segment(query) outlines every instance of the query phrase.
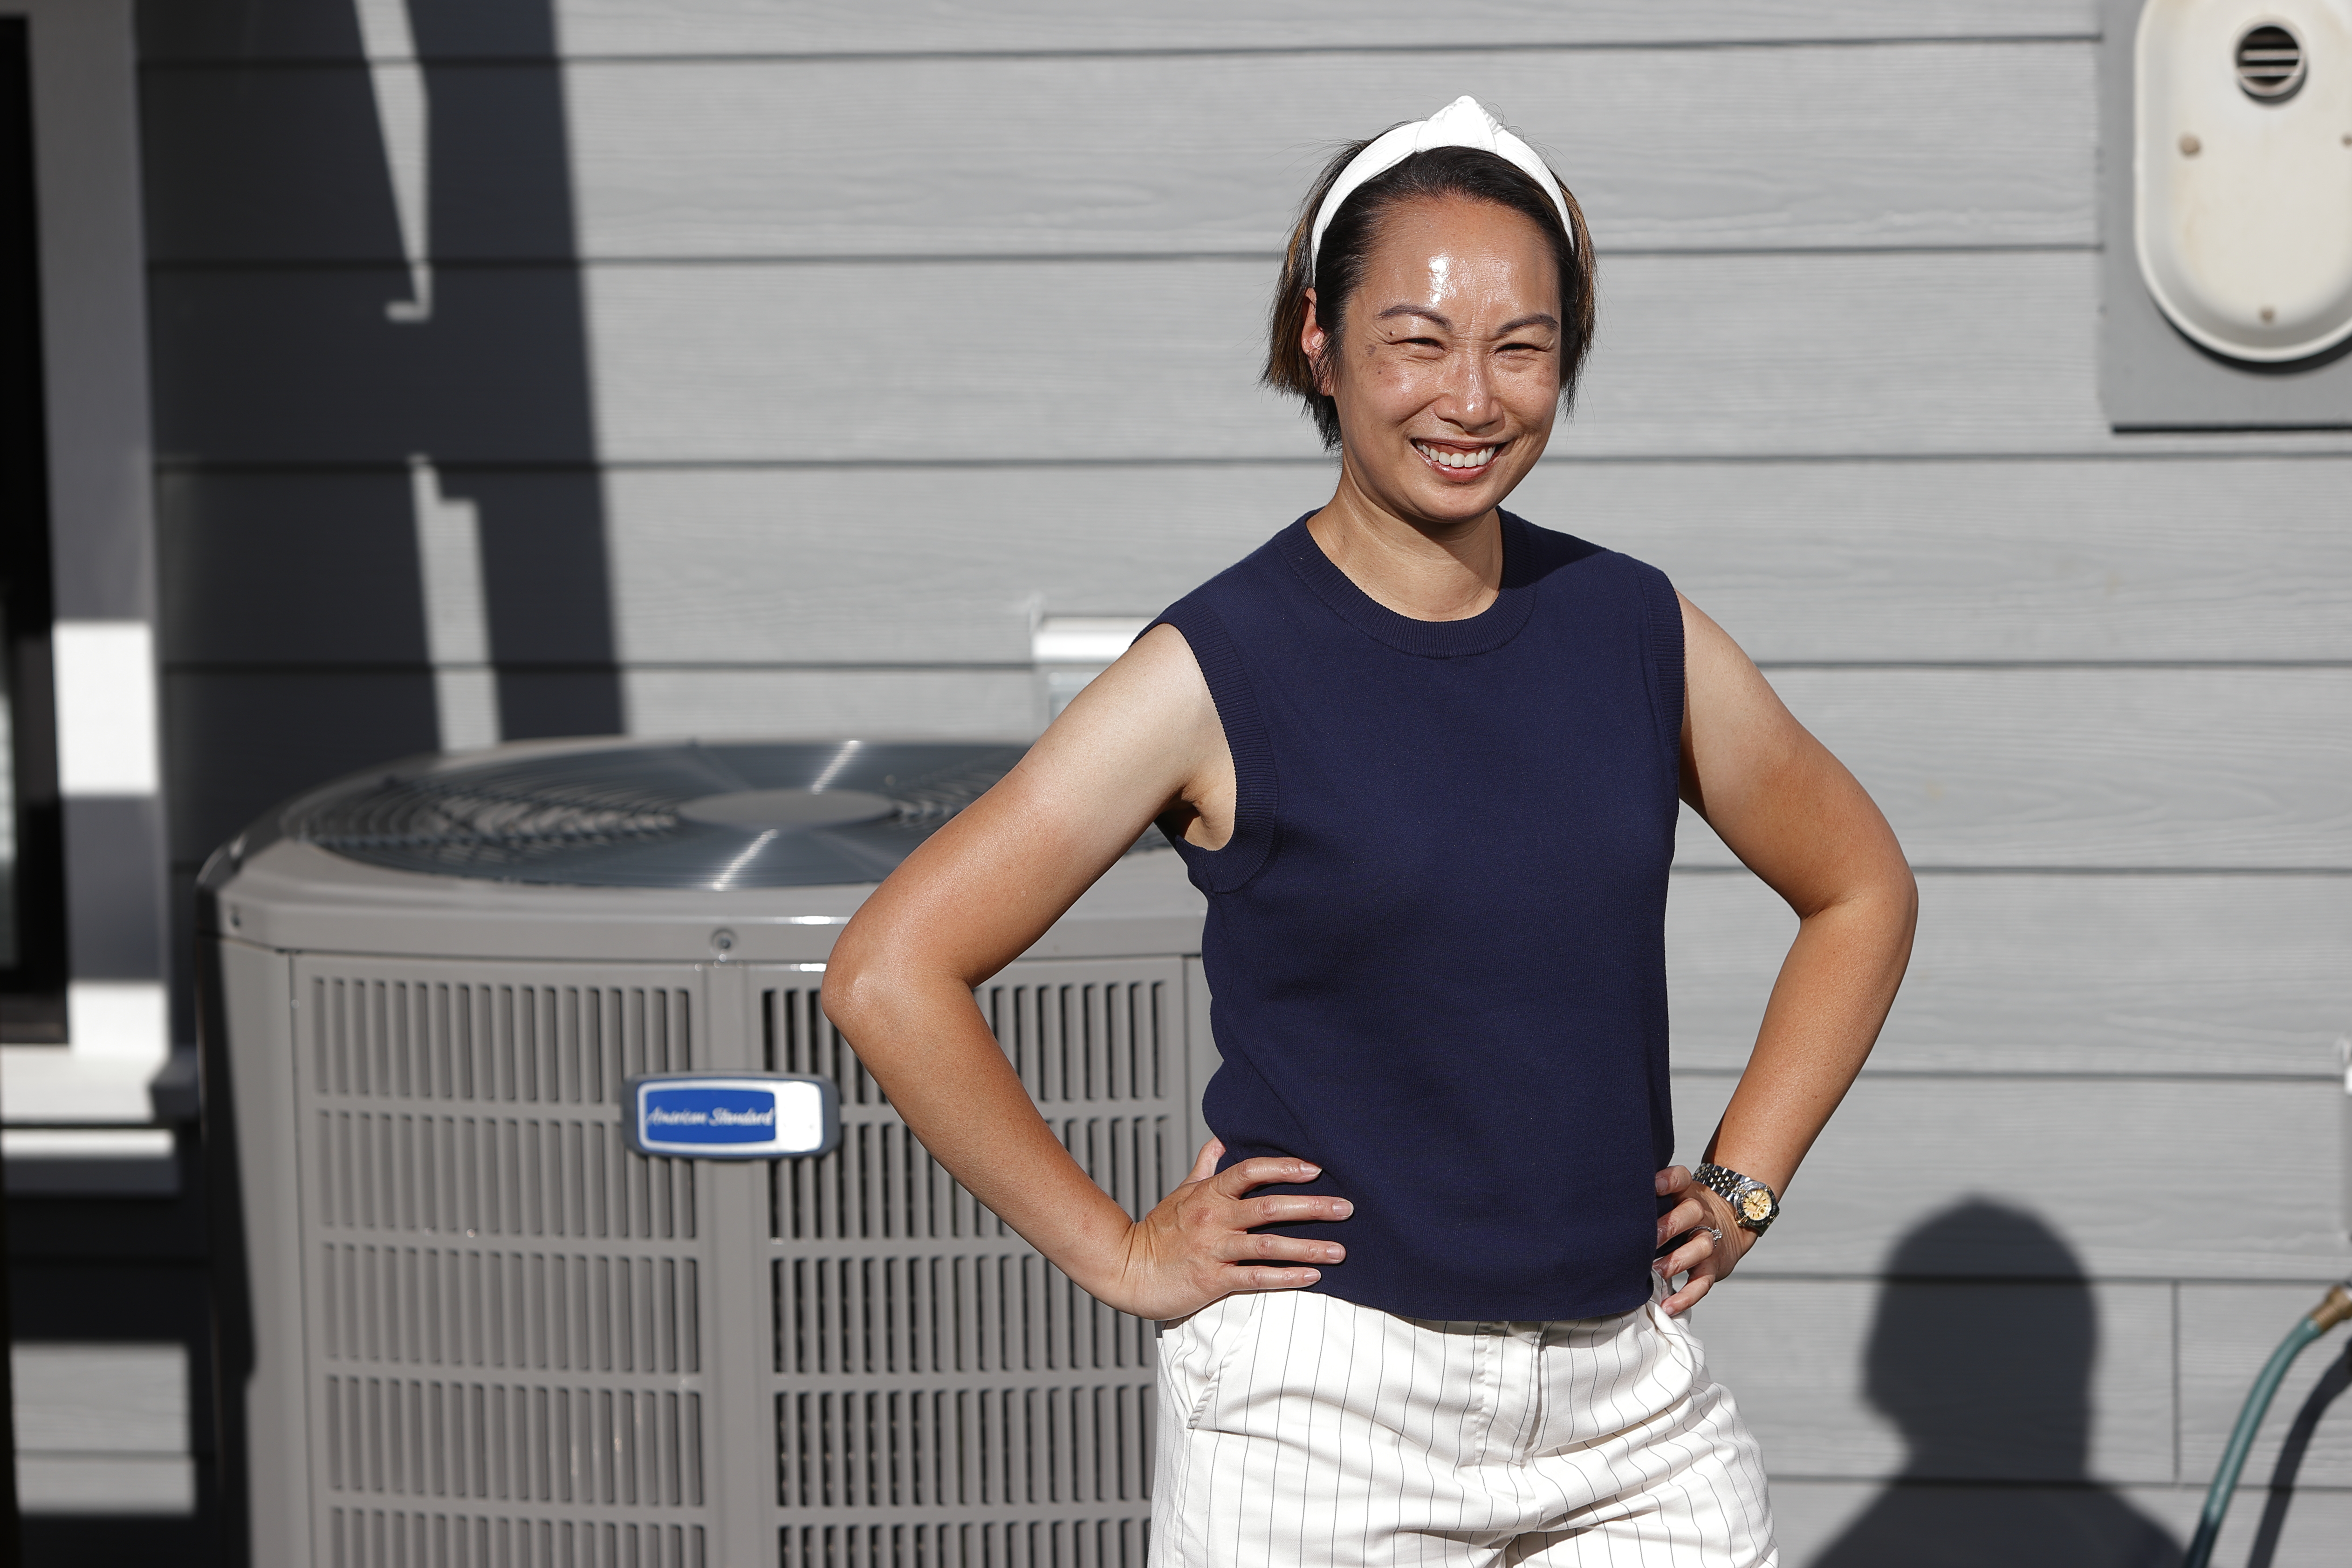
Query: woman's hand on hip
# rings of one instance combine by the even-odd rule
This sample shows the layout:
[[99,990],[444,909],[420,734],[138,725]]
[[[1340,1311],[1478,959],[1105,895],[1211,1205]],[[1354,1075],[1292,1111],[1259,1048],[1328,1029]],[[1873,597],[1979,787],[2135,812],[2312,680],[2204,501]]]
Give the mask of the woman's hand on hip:
[[1224,1146],[1213,1138],[1201,1152],[1185,1181],[1129,1230],[1122,1260],[1113,1279],[1093,1293],[1106,1303],[1140,1317],[1162,1321],[1182,1317],[1235,1292],[1299,1289],[1320,1279],[1318,1265],[1342,1260],[1345,1249],[1335,1242],[1256,1231],[1255,1228],[1276,1224],[1345,1219],[1353,1209],[1346,1198],[1304,1194],[1249,1196],[1255,1189],[1272,1185],[1312,1181],[1320,1168],[1301,1159],[1254,1157],[1220,1173],[1215,1169]]
[[1659,1196],[1678,1197],[1675,1207],[1657,1220],[1656,1245],[1663,1246],[1674,1237],[1689,1233],[1686,1240],[1671,1254],[1653,1264],[1657,1272],[1670,1281],[1677,1274],[1688,1274],[1683,1285],[1661,1302],[1669,1315],[1679,1316],[1704,1297],[1715,1283],[1728,1275],[1759,1239],[1758,1234],[1740,1226],[1727,1201],[1709,1188],[1696,1183],[1687,1168],[1675,1165],[1656,1174],[1655,1189]]

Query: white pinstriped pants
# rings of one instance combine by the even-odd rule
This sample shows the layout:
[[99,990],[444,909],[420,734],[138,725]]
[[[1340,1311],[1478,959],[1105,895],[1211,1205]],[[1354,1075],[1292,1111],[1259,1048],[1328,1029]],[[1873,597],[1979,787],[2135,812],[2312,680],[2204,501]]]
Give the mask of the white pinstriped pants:
[[1654,1304],[1615,1317],[1548,1322],[1440,1322],[1402,1318],[1324,1295],[1287,1291],[1234,1295],[1165,1327],[1160,1338],[1151,1552],[1155,1568],[1773,1568],[1778,1563],[1760,1458],[1727,1390],[1708,1377],[1698,1341]]

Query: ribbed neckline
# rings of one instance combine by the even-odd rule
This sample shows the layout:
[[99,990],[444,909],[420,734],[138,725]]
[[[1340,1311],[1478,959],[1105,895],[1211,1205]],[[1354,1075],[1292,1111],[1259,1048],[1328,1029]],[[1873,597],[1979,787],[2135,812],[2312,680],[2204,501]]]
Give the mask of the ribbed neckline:
[[1305,514],[1277,538],[1280,552],[1305,583],[1333,612],[1371,638],[1403,653],[1432,658],[1463,657],[1491,652],[1506,644],[1526,626],[1533,607],[1534,587],[1526,571],[1528,551],[1522,520],[1505,511],[1500,514],[1504,561],[1498,595],[1495,602],[1475,616],[1454,621],[1425,621],[1394,612],[1364,592],[1325,554],[1307,526],[1313,513]]

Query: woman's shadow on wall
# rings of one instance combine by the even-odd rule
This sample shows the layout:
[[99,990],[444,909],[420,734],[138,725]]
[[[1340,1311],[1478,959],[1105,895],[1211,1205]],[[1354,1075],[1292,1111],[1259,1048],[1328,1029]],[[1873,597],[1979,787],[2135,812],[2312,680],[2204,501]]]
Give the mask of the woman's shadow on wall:
[[[2028,1213],[1973,1201],[1932,1218],[1905,1239],[1891,1261],[1867,1352],[1867,1396],[1901,1429],[1910,1450],[1904,1470],[1811,1568],[2170,1568],[2182,1548],[2163,1527],[2087,1472],[2098,1312],[2077,1258],[2049,1227]],[[1951,1281],[1955,1259],[2001,1257],[2004,1280]]]

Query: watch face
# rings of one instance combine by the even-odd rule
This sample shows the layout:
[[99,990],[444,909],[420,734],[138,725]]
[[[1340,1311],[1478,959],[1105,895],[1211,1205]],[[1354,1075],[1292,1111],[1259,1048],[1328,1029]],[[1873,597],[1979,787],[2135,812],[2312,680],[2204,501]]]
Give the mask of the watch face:
[[1752,1188],[1741,1195],[1738,1201],[1742,1218],[1749,1221],[1762,1221],[1771,1217],[1774,1207],[1774,1201],[1769,1191],[1759,1188]]

